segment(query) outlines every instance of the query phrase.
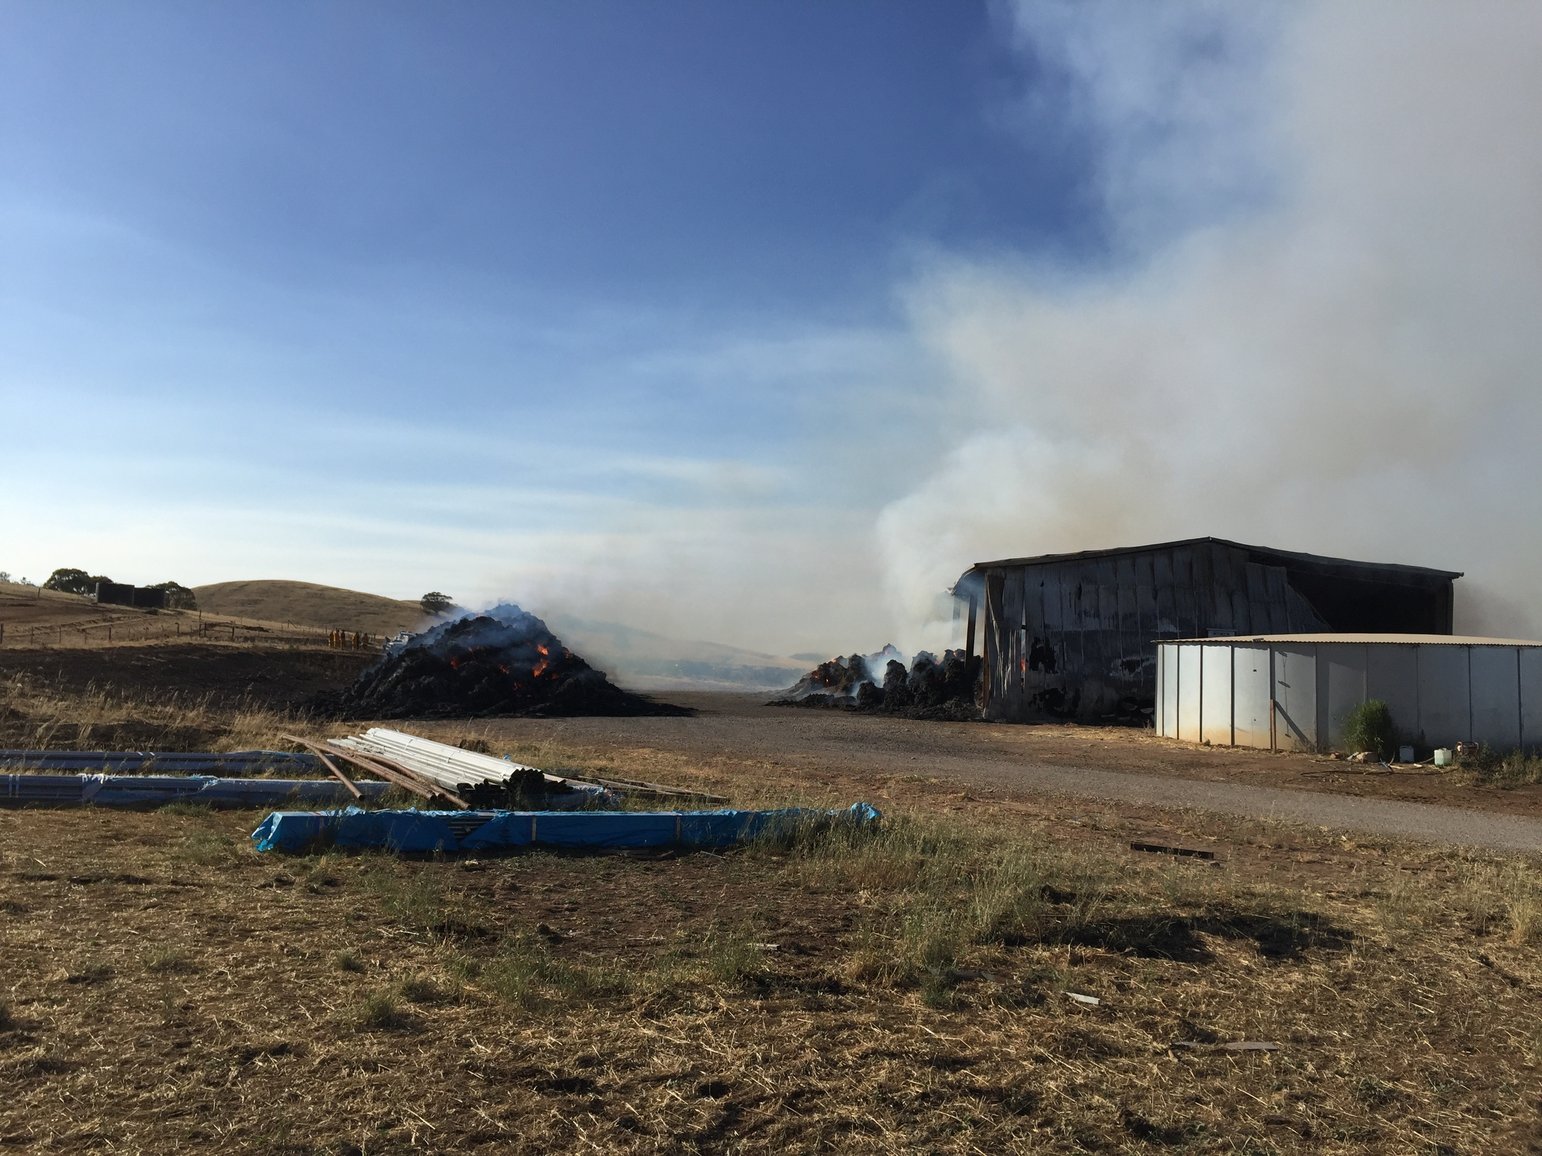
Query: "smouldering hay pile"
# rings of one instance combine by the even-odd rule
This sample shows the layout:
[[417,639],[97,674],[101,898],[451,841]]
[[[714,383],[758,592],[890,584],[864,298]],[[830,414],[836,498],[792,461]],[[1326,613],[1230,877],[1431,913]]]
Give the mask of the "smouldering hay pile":
[[[18,1150],[431,1151],[883,1151],[1136,1150],[1148,1144],[1227,1152],[1505,1151],[1538,1134],[1542,893],[1533,864],[1422,850],[1379,849],[1307,888],[1248,883],[1223,868],[916,819],[887,819],[881,831],[682,857],[554,857],[405,862],[379,855],[258,857],[243,837],[257,816],[189,813],[0,812],[0,1083],[0,1137]],[[1277,1052],[1225,1052],[1221,1043],[1275,1041]]]

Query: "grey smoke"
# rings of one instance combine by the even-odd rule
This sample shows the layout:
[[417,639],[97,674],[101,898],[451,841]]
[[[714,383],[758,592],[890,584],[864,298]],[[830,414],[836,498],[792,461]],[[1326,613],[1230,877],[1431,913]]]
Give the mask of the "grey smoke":
[[1115,258],[1099,274],[1077,277],[1020,263],[937,262],[907,295],[916,333],[946,369],[938,410],[973,421],[923,483],[882,509],[877,530],[897,620],[915,622],[929,613],[934,595],[973,560],[1213,534],[1287,548],[1460,569],[1457,628],[1536,636],[1535,574],[1542,560],[1538,366],[1542,366],[1542,140],[1529,119],[1542,102],[1542,6],[1369,1],[1301,6],[1021,4],[1013,25],[1020,44],[1070,85],[1077,114],[1102,146],[1100,190]]

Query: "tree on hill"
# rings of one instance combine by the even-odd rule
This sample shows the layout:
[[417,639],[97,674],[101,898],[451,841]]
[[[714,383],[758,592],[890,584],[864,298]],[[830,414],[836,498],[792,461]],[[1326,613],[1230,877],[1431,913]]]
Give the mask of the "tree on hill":
[[425,614],[436,615],[443,614],[454,606],[453,600],[446,594],[436,591],[430,591],[422,596],[420,600],[420,607]]
[[166,605],[168,609],[181,610],[194,610],[198,609],[196,597],[192,590],[174,581],[169,580],[147,587],[152,590],[161,590],[166,592]]
[[89,575],[86,571],[76,568],[57,568],[43,584],[43,588],[81,595],[90,595],[95,593],[98,583],[108,582],[112,580],[102,575]]

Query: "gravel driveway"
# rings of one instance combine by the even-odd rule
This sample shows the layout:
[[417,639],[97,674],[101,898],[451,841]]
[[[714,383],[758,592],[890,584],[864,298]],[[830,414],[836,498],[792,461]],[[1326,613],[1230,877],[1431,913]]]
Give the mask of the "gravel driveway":
[[1110,743],[1094,753],[1100,766],[1072,765],[1035,756],[1036,728],[921,722],[837,711],[765,707],[760,700],[736,695],[677,694],[666,697],[702,711],[694,718],[515,720],[495,722],[492,728],[516,736],[619,748],[651,748],[705,761],[720,758],[761,762],[773,775],[778,767],[816,773],[824,771],[878,780],[891,775],[922,774],[1019,798],[1053,794],[1164,808],[1207,810],[1236,817],[1281,820],[1318,827],[1504,850],[1542,851],[1542,820],[1485,810],[1183,777],[1184,750],[1167,747],[1161,774],[1119,768],[1122,757],[1137,765],[1151,756]]

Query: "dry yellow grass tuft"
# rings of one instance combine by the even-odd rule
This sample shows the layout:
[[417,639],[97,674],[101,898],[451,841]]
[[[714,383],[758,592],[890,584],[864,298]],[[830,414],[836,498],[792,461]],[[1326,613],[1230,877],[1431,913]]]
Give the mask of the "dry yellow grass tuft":
[[211,693],[174,693],[149,699],[126,693],[110,683],[91,684],[78,691],[25,674],[0,675],[0,746],[34,749],[115,750],[234,750],[270,747],[276,734],[294,723],[287,714],[250,697],[217,703]]

